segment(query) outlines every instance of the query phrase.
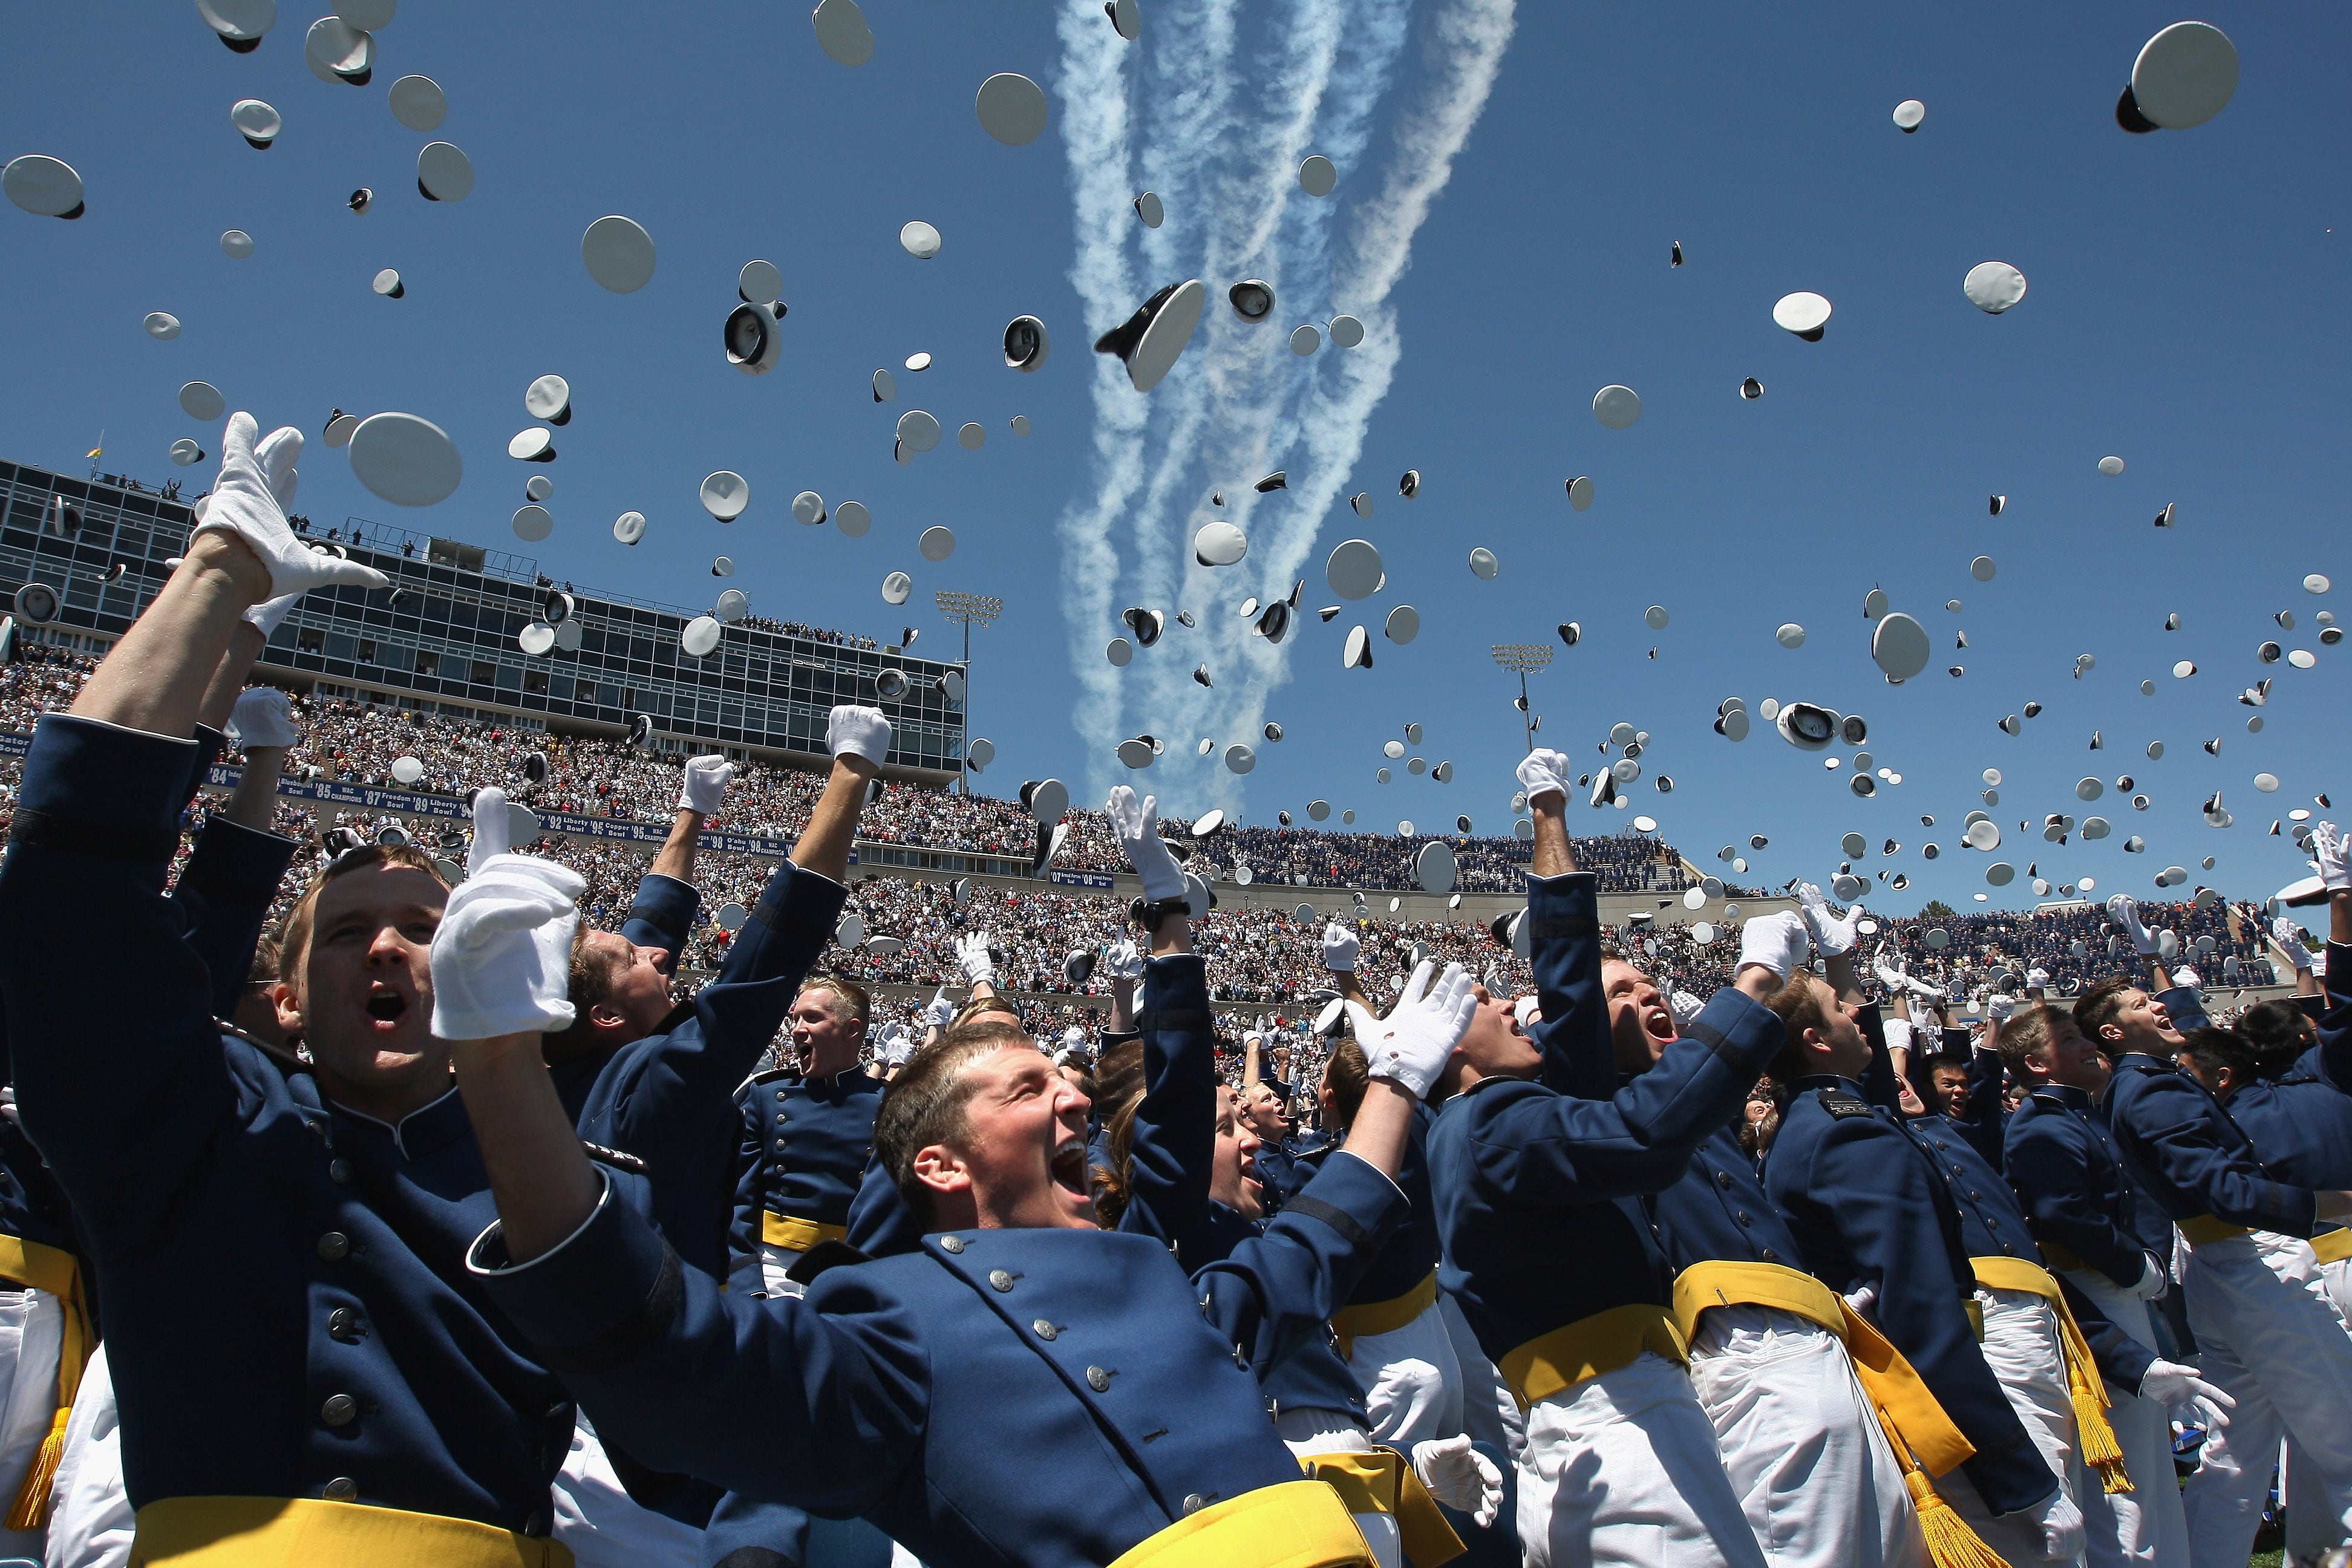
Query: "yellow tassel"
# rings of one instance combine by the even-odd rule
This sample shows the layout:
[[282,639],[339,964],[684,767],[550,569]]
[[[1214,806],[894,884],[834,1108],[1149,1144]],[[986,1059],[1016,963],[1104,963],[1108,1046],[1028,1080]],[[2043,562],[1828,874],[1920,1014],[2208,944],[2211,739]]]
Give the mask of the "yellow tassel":
[[2010,1568],[2004,1560],[1986,1544],[1936,1490],[1931,1479],[1918,1468],[1907,1468],[1904,1474],[1922,1527],[1930,1559],[1937,1568]]
[[2125,1466],[2125,1458],[2105,1412],[2104,1397],[2076,1380],[2071,1392],[2077,1420],[2078,1439],[2085,1465],[2099,1475],[2105,1492],[2111,1495],[2136,1489]]
[[56,1410],[51,1428],[46,1436],[10,1510],[0,1526],[11,1531],[26,1531],[40,1528],[46,1517],[51,1484],[60,1458],[70,1406]]

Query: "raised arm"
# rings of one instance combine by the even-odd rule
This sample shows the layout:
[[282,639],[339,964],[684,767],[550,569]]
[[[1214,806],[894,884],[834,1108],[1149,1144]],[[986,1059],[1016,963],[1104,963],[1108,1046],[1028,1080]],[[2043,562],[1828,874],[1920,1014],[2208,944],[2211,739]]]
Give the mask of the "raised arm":
[[888,747],[889,725],[877,709],[835,708],[829,731],[835,757],[829,781],[791,858],[781,864],[730,950],[717,979],[695,994],[691,1015],[666,1032],[624,1047],[598,1077],[583,1107],[578,1133],[593,1142],[639,1154],[654,1173],[656,1214],[674,1236],[711,1234],[712,1246],[733,1209],[733,1157],[740,1133],[734,1090],[754,1068],[785,1017],[804,976],[831,940],[848,892],[842,881],[866,787]]
[[[240,413],[228,422],[219,485],[184,563],[92,676],[68,714],[44,716],[25,764],[7,858],[0,869],[0,990],[5,990],[23,1126],[42,1148],[104,1252],[138,1245],[173,1213],[165,1194],[216,1137],[218,1121],[241,1103],[225,1067],[205,963],[184,938],[184,920],[161,897],[198,751],[190,737],[247,609],[277,589],[294,592],[321,580],[382,580],[363,568],[294,546],[271,482],[289,495],[299,434],[280,430],[256,454],[252,416]],[[103,998],[103,1026],[92,1027],[91,999]]]
[[1753,919],[1742,927],[1740,961],[1734,985],[1718,992],[1654,1067],[1604,1100],[1498,1092],[1496,1105],[1482,1117],[1473,1148],[1478,1177],[1524,1205],[1580,1205],[1657,1192],[1680,1177],[1696,1146],[1729,1121],[1785,1038],[1784,1027],[1761,1000],[1779,989],[1809,949],[1800,917],[1786,911]]
[[1541,1015],[1530,1032],[1542,1054],[1541,1080],[1559,1093],[1591,1100],[1606,1099],[1614,1089],[1618,1079],[1601,985],[1596,877],[1577,870],[1565,822],[1570,760],[1559,751],[1538,748],[1522,760],[1516,770],[1534,824],[1534,854],[1530,868],[1527,913],[1530,963]]

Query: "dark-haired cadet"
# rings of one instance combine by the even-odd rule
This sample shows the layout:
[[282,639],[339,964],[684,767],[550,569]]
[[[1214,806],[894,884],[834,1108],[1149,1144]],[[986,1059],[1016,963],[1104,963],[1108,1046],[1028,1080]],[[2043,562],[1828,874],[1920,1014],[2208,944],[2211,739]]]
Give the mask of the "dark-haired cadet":
[[2176,1564],[2189,1561],[2187,1528],[2177,1486],[2164,1483],[2171,1466],[2170,1407],[2203,1405],[2209,1422],[2225,1415],[2235,1402],[2188,1366],[2161,1357],[2151,1302],[2168,1289],[2166,1267],[2144,1247],[2135,1212],[2140,1199],[2120,1163],[2112,1134],[2095,1107],[2112,1075],[2103,1058],[2066,1011],[2039,1004],[2019,1011],[2000,1032],[2000,1056],[2029,1092],[2006,1130],[2005,1172],[2047,1265],[2099,1309],[2112,1329],[2098,1349],[2110,1402],[2110,1420],[2135,1485],[2130,1491],[2085,1500],[2089,1528],[2111,1533],[2124,1562]]
[[[1413,1104],[1451,1055],[1475,1005],[1457,968],[1422,999],[1392,1015],[1370,1049],[1376,1075],[1350,1145],[1266,1231],[1190,1278],[1160,1241],[1099,1231],[1087,1179],[1087,1102],[1009,1017],[977,1017],[916,1055],[877,1114],[876,1152],[924,1234],[913,1250],[822,1273],[805,1298],[748,1301],[678,1259],[625,1193],[585,1159],[525,1032],[492,1034],[459,1047],[459,1079],[491,1164],[500,1214],[469,1255],[502,1310],[561,1366],[606,1430],[646,1461],[827,1516],[864,1515],[935,1568],[1019,1562],[1043,1568],[1110,1563],[1368,1565],[1371,1554],[1336,1490],[1301,1477],[1263,1406],[1258,1373],[1316,1334],[1405,1206],[1393,1181]],[[501,912],[458,891],[434,959],[445,980],[525,1016],[542,982],[523,959],[535,930],[569,918],[562,879],[513,858],[515,923],[497,941],[474,940]],[[1153,908],[1183,899],[1181,876],[1143,844],[1158,836],[1153,806],[1119,789],[1107,810]]]
[[1766,1188],[1790,1225],[1812,1273],[1842,1295],[1874,1292],[1873,1321],[1919,1374],[1975,1452],[1939,1479],[1956,1509],[2005,1558],[2056,1564],[2078,1562],[2083,1552],[2084,1520],[2061,1471],[2037,1446],[1979,1344],[1972,1321],[1977,1282],[1953,1192],[1902,1120],[1864,1093],[1877,1056],[1858,1021],[1866,1005],[1801,967],[1767,1003],[1788,1031],[1770,1073],[1792,1096],[1764,1165]]
[[[1680,1180],[1694,1152],[1739,1109],[1780,1033],[1754,995],[1768,989],[1755,972],[1743,974],[1651,1071],[1618,1088],[1599,982],[1596,879],[1576,869],[1564,821],[1569,761],[1556,751],[1537,750],[1517,769],[1537,826],[1527,923],[1542,1015],[1530,1039],[1507,1000],[1486,996],[1439,1084],[1447,1096],[1428,1141],[1444,1247],[1441,1282],[1525,1415],[1525,1445],[1517,1457],[1518,1536],[1531,1565],[1658,1561],[1761,1566],[1765,1560],[1724,1469],[1714,1427],[1689,1385],[1668,1263],[1640,1200]],[[1756,934],[1801,928],[1792,914],[1749,923]]]
[[[2265,1168],[2246,1134],[2173,1058],[2184,1041],[2165,1004],[2120,974],[2096,982],[2077,999],[2073,1017],[2110,1062],[2114,1075],[2102,1103],[2123,1164],[2175,1223],[2185,1256],[2179,1276],[2204,1378],[2231,1395],[2236,1407],[2210,1431],[2183,1495],[2193,1562],[2220,1563],[2249,1552],[2279,1440],[2291,1436],[2309,1456],[2333,1500],[2352,1499],[2352,1339],[2324,1289],[2308,1240],[2321,1222],[2352,1219],[2352,1190],[2314,1188],[2280,1180]],[[2338,835],[2314,830],[2314,844],[2327,886],[2352,889],[2352,853]],[[2126,899],[2121,915],[2137,922]]]

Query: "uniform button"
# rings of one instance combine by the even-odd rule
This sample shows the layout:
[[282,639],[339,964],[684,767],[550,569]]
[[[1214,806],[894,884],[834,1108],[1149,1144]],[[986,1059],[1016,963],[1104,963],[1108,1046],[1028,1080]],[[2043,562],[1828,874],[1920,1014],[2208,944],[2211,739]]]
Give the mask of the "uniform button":
[[781,1126],[788,1124],[788,1118],[785,1112],[780,1110],[776,1115],[775,1120],[777,1125]]
[[1729,1173],[1717,1170],[1716,1176],[1718,1185],[1723,1188],[1727,1189],[1732,1184]]
[[1203,1495],[1197,1493],[1187,1494],[1182,1502],[1182,1511],[1187,1516],[1199,1510],[1207,1505],[1207,1500]]
[[339,1477],[330,1480],[322,1489],[322,1496],[326,1501],[349,1502],[354,1500],[358,1494],[358,1484],[354,1479],[347,1477]]
[[337,1308],[331,1312],[327,1326],[331,1336],[342,1342],[353,1342],[364,1336],[359,1313],[351,1308]]
[[1974,1189],[1970,1189],[1969,1195],[1973,1200],[1979,1200],[1980,1194]]
[[352,1248],[346,1234],[337,1231],[330,1231],[320,1237],[316,1245],[317,1256],[328,1262],[339,1261],[346,1258]]
[[778,1152],[784,1152],[787,1149],[787,1144],[785,1140],[780,1138],[774,1141],[774,1150]]
[[1752,1224],[1750,1215],[1743,1210],[1737,1213],[1738,1221],[1745,1226]]
[[1775,1250],[1769,1247],[1761,1249],[1761,1258],[1764,1262],[1777,1264],[1780,1260]]
[[1097,1393],[1106,1392],[1109,1385],[1113,1373],[1098,1366],[1089,1365],[1086,1373],[1086,1378],[1089,1387]]
[[1041,1318],[1033,1321],[1033,1330],[1040,1338],[1050,1342],[1057,1338],[1059,1330],[1046,1319]]
[[358,1402],[350,1394],[337,1394],[325,1400],[321,1407],[321,1418],[329,1426],[341,1427],[354,1420],[358,1413]]
[[1013,1286],[1014,1277],[1005,1269],[998,1268],[991,1271],[988,1276],[988,1282],[992,1289],[1000,1293],[1009,1293]]
[[963,1251],[966,1244],[962,1238],[954,1235],[948,1235],[941,1237],[939,1244],[942,1249],[951,1254],[959,1254]]
[[331,1160],[328,1171],[331,1180],[338,1184],[349,1184],[352,1180],[352,1169],[348,1161],[339,1156]]

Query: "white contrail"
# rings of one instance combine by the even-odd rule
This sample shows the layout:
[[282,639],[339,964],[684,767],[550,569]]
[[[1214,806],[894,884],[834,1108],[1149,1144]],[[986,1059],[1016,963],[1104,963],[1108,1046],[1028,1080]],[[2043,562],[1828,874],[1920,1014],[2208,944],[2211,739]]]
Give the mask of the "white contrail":
[[[1073,0],[1061,17],[1063,130],[1069,154],[1077,247],[1071,276],[1086,307],[1088,338],[1118,323],[1152,289],[1192,275],[1211,285],[1211,312],[1176,371],[1149,397],[1135,394],[1115,361],[1097,361],[1094,490],[1062,518],[1065,614],[1082,695],[1075,721],[1087,749],[1088,794],[1127,775],[1110,755],[1121,736],[1149,729],[1168,745],[1147,779],[1174,811],[1241,805],[1241,780],[1193,748],[1198,738],[1257,744],[1267,701],[1300,646],[1336,658],[1330,637],[1297,637],[1279,649],[1252,637],[1234,611],[1244,594],[1280,597],[1308,567],[1323,516],[1339,496],[1400,354],[1387,295],[1409,261],[1411,243],[1485,104],[1513,26],[1511,0],[1452,0],[1426,24],[1423,59],[1393,118],[1392,153],[1384,171],[1370,167],[1376,115],[1398,71],[1412,17],[1404,0],[1306,0],[1270,15],[1279,35],[1259,44],[1240,39],[1233,0],[1150,6],[1143,40],[1119,41],[1095,5]],[[1121,672],[1103,658],[1120,606],[1192,609],[1199,629],[1178,628]],[[1227,517],[1250,533],[1250,561],[1215,573],[1192,564],[1189,541],[1221,486]],[[1342,311],[1367,323],[1363,345],[1298,359],[1286,347],[1290,327]],[[1247,275],[1267,278],[1280,298],[1274,321],[1248,327],[1223,307],[1224,285]],[[1295,171],[1307,151],[1332,157],[1342,186],[1325,201],[1303,195]],[[1144,231],[1128,202],[1145,187],[1160,192],[1171,216],[1161,231]],[[1292,472],[1289,489],[1259,498],[1249,481],[1276,465]],[[1218,685],[1204,690],[1190,676],[1204,661]]]

